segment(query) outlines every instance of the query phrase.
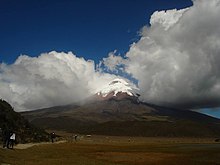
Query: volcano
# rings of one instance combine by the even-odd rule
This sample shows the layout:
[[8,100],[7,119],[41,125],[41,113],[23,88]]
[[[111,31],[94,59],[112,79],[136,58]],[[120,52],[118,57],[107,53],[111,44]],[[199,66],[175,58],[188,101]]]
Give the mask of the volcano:
[[157,136],[164,137],[216,137],[220,136],[220,120],[197,112],[186,109],[165,107],[139,101],[139,89],[122,79],[115,79],[107,84],[104,88],[98,90],[92,97],[92,99],[88,99],[84,104],[76,104],[46,108],[33,111],[24,112],[21,114],[32,123],[45,129],[62,130],[70,132],[86,134],[118,135],[123,136],[146,136],[153,137]]
[[102,89],[98,91],[95,95],[97,100],[111,100],[109,99],[120,100],[129,99],[138,101],[139,93],[138,94],[139,89],[133,85],[130,84],[125,81],[126,80],[120,79],[115,79],[112,81]]

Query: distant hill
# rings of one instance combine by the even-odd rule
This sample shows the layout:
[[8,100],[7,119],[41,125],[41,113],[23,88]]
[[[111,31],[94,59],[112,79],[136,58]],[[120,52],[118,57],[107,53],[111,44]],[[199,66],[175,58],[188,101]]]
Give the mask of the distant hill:
[[166,137],[220,137],[220,120],[212,117],[189,110],[181,109],[168,108],[145,103],[135,101],[135,100],[127,98],[118,100],[113,98],[108,100],[89,102],[80,106],[71,105],[65,106],[54,107],[22,113],[23,116],[29,120],[32,124],[48,129],[63,130],[71,132],[89,134],[121,135],[132,136],[149,136],[153,137],[157,136]]
[[[43,130],[42,130],[31,124],[23,117],[18,113],[14,111],[10,104],[3,100],[0,100],[0,129],[1,127],[0,134],[1,132],[1,131],[6,130],[15,131],[16,135],[16,141],[20,143],[30,142],[39,141],[47,141],[48,139],[48,134]],[[0,136],[1,138],[1,133]]]

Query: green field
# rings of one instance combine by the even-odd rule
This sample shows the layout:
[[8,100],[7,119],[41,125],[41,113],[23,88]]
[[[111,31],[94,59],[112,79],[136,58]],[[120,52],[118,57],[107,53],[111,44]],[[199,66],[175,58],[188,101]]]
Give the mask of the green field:
[[64,143],[44,144],[35,145],[26,149],[19,149],[19,144],[14,150],[6,149],[0,149],[0,164],[21,165],[66,165],[70,164],[83,165],[111,165],[115,164],[134,165],[145,165],[149,164],[156,165],[161,164],[170,165],[175,164],[182,165],[180,164],[189,165],[209,165],[220,164],[220,143],[216,143],[213,139],[207,139],[165,138],[143,138],[139,137],[133,138],[128,137],[92,136],[90,138],[81,136],[77,142],[70,140]]

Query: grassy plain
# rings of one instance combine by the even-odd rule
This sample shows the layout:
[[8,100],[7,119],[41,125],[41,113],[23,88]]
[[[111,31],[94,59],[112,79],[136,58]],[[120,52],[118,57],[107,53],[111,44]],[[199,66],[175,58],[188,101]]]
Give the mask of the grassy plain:
[[216,143],[213,139],[173,138],[152,138],[130,137],[99,136],[92,136],[91,137],[79,136],[76,143],[69,135],[68,141],[64,143],[45,144],[35,145],[26,149],[19,149],[19,144],[14,150],[0,149],[0,165],[6,164],[15,165],[121,165],[173,165],[198,165],[211,165],[220,164],[220,143]]

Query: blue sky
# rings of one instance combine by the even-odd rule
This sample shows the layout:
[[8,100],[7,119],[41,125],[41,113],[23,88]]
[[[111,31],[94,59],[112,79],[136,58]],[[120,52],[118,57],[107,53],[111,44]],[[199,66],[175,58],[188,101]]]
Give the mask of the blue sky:
[[0,62],[4,62],[8,64],[13,63],[20,54],[26,54],[30,56],[38,56],[40,53],[47,52],[54,50],[59,51],[73,51],[77,56],[81,56],[87,59],[91,59],[97,62],[108,55],[109,52],[116,50],[122,55],[127,52],[131,43],[138,40],[138,32],[144,25],[149,24],[149,20],[152,13],[157,10],[163,10],[176,8],[178,9],[185,8],[192,5],[191,0],[168,0],[170,1],[158,0],[151,1],[145,0],[110,0],[108,1],[98,0],[20,0],[1,0],[0,3],[0,56]]
[[220,118],[220,108],[208,109],[210,108],[203,108],[205,109],[201,109],[200,112],[208,115],[214,117]]

